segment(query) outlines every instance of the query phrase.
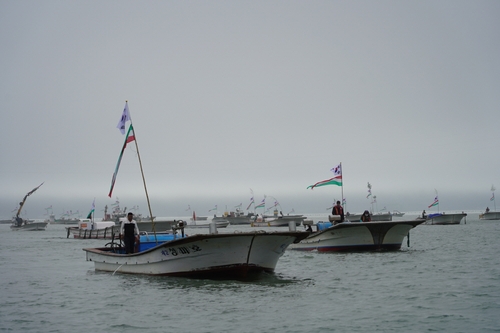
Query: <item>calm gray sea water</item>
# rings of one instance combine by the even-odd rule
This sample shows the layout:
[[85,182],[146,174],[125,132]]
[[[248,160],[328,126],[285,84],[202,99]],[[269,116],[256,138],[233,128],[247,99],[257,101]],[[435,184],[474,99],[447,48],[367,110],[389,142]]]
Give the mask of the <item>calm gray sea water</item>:
[[[67,239],[64,226],[51,224],[44,232],[14,232],[6,225],[0,225],[0,331],[27,332],[296,332],[500,332],[500,221],[479,221],[476,215],[468,215],[466,224],[447,226],[419,226],[411,231],[409,249],[404,241],[402,250],[395,252],[330,254],[287,251],[278,263],[275,274],[263,275],[259,280],[250,282],[201,280],[180,278],[135,276],[95,272],[92,262],[86,262],[83,247],[102,246],[105,241]],[[233,233],[235,227],[225,230]]]

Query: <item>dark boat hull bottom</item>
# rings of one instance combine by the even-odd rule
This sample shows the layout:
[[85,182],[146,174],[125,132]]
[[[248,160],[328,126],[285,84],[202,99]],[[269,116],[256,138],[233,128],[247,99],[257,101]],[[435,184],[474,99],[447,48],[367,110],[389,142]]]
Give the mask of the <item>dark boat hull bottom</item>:
[[385,244],[383,245],[362,245],[340,246],[334,246],[326,247],[328,246],[321,247],[299,248],[294,248],[294,250],[303,251],[311,251],[316,250],[319,252],[356,252],[379,251],[396,251],[401,249],[401,244]]
[[[164,276],[179,277],[201,279],[224,280],[230,279],[241,280],[251,280],[258,279],[262,274],[269,273],[274,273],[274,269],[265,268],[254,265],[240,264],[242,265],[236,265],[217,267],[210,268],[209,270],[204,270],[180,272],[161,274],[145,274],[143,275],[158,276]],[[117,272],[121,274],[133,274],[135,273]],[[102,273],[111,273],[107,271],[98,271]]]

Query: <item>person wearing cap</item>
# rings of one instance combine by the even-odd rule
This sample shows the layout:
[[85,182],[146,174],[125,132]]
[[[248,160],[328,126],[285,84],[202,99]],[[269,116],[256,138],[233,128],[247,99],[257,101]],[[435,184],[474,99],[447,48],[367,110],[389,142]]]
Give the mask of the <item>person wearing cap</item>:
[[133,213],[129,212],[127,215],[127,219],[121,222],[120,233],[120,238],[123,239],[125,246],[125,250],[127,254],[131,254],[135,252],[134,249],[135,242],[139,235],[139,230],[136,222],[133,218]]

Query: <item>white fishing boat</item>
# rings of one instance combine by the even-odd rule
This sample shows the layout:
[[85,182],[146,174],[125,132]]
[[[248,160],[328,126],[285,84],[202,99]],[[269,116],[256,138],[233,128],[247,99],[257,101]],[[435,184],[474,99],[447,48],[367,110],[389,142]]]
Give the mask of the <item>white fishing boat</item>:
[[306,219],[306,217],[302,215],[284,215],[286,216],[270,217],[263,217],[259,216],[251,222],[251,227],[266,227],[264,226],[273,227],[289,227],[291,222],[296,226],[300,226]]
[[457,213],[447,214],[445,212],[441,213],[436,213],[430,214],[426,216],[425,224],[430,225],[445,225],[460,224],[462,219],[466,217],[468,215],[467,214],[463,212],[461,213]]
[[[127,207],[122,208],[121,209],[119,200],[118,199],[111,205],[112,209],[111,213],[108,213],[108,207],[106,204],[104,211],[104,216],[103,221],[113,221],[117,224],[120,224],[122,220],[126,218],[127,212]],[[136,220],[136,222],[141,222],[143,218],[142,219],[142,214],[134,214],[134,220]],[[131,209],[134,210],[136,209],[135,206]],[[150,219],[150,217],[149,216],[146,220]]]
[[246,214],[242,211],[238,209],[234,210],[236,211],[225,212],[221,217],[214,216],[212,219],[213,222],[228,221],[230,225],[250,225],[252,221],[255,217],[255,214],[250,212]]
[[493,201],[494,207],[494,211],[490,211],[489,207],[486,208],[484,213],[479,214],[479,219],[484,220],[500,220],[500,212],[496,211],[496,199],[494,193],[496,189],[493,184],[491,187],[492,194],[492,198],[491,196],[490,201]]
[[458,213],[447,214],[444,212],[441,213],[439,209],[439,202],[438,193],[436,189],[435,191],[436,195],[433,202],[427,208],[437,207],[437,212],[426,215],[425,209],[423,212],[421,217],[425,219],[425,224],[430,225],[449,225],[460,224],[462,219],[468,215],[464,212]]
[[79,219],[78,226],[72,227],[66,227],[67,233],[67,239],[71,234],[74,238],[85,239],[108,239],[117,238],[119,234],[120,230],[120,225],[116,225],[114,221],[93,221],[90,219]]
[[[259,272],[273,272],[279,259],[290,244],[307,237],[308,233],[293,230],[285,232],[243,232],[219,234],[215,227],[210,227],[209,234],[201,234],[189,236],[184,235],[184,221],[178,225],[174,227],[170,238],[161,239],[156,232],[149,236],[154,237],[146,243],[151,246],[144,246],[145,242],[141,240],[136,253],[124,253],[124,247],[111,242],[109,247],[83,249],[86,253],[86,260],[94,262],[95,270],[133,274],[164,275],[229,278],[248,278]],[[111,198],[113,188],[121,159],[127,143],[134,141],[142,172],[142,166],[135,134],[131,123],[112,179],[112,185],[109,194]],[[130,119],[127,103],[118,127],[124,129],[126,121]],[[150,207],[143,173],[142,175],[149,208]],[[177,229],[181,230],[182,234],[178,237]]]
[[484,220],[500,220],[500,212],[494,211],[487,211],[489,212],[485,212],[479,215],[479,219]]
[[282,212],[275,209],[273,213],[273,215],[264,215],[264,222],[266,222],[267,221],[270,226],[289,226],[289,222],[294,222],[297,226],[301,225],[303,222],[307,217],[303,215],[299,214],[291,214],[284,215]]
[[425,221],[421,219],[416,220],[401,221],[365,222],[348,222],[333,224],[330,222],[319,222],[316,224],[317,230],[298,243],[292,244],[289,248],[293,250],[314,251],[325,252],[391,250],[399,250],[405,237],[409,237],[409,231]]
[[200,216],[196,215],[195,211],[194,210],[191,218],[191,221],[195,222],[198,221],[207,221],[208,217],[209,216]]
[[15,231],[19,230],[24,231],[41,231],[45,230],[48,224],[48,222],[42,221],[44,222],[28,220],[19,218],[18,219],[18,220],[14,219],[10,228]]
[[21,211],[26,201],[27,197],[34,193],[39,187],[43,185],[43,183],[38,186],[29,192],[24,196],[23,201],[18,205],[20,205],[15,217],[12,219],[12,223],[10,227],[12,231],[42,231],[46,229],[48,222],[46,221],[41,222],[24,219],[20,217]]
[[181,276],[211,278],[250,278],[261,272],[273,272],[279,259],[283,254],[289,245],[306,237],[308,233],[295,231],[279,232],[262,232],[245,232],[222,234],[223,233],[201,234],[182,237],[174,237],[170,240],[161,240],[156,243],[152,235],[148,235],[155,246],[132,254],[124,254],[122,247],[85,248],[87,261],[94,262],[95,270],[102,271],[136,274]]
[[78,211],[74,213],[71,211],[67,211],[66,213],[62,213],[60,217],[56,218],[54,214],[50,214],[48,220],[50,224],[70,224],[77,225],[79,221],[79,218],[73,217],[72,216],[80,213]]
[[401,217],[405,215],[405,213],[403,212],[397,211],[399,210],[394,210],[392,213],[393,216],[397,217]]

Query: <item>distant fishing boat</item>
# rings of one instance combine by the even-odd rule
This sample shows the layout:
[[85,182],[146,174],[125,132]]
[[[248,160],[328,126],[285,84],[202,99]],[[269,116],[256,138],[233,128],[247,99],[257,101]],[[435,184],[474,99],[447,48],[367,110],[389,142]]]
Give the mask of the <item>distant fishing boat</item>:
[[479,214],[479,219],[484,220],[500,220],[500,212],[496,211],[490,211],[486,212]]
[[495,197],[494,192],[496,189],[493,184],[491,188],[492,194],[492,198],[491,196],[490,201],[493,201],[494,205],[494,211],[490,211],[489,207],[486,208],[485,212],[479,215],[479,219],[484,220],[500,220],[500,212],[496,211],[496,201]]
[[242,211],[239,209],[234,210],[236,211],[225,212],[222,216],[218,217],[219,216],[214,216],[212,219],[213,222],[221,222],[228,221],[230,225],[245,225],[249,226],[251,224],[252,220],[255,216],[255,214],[250,212],[246,214]]
[[394,210],[392,213],[393,216],[400,217],[404,216],[406,214],[403,212],[401,212],[397,210]]
[[87,239],[111,239],[119,235],[120,226],[111,221],[93,221],[90,219],[80,219],[77,227],[66,227],[67,233],[67,238],[72,234],[74,238]]
[[425,224],[430,225],[449,225],[460,224],[463,218],[464,218],[468,215],[464,212],[460,213],[455,213],[447,214],[444,212],[439,212],[439,200],[437,190],[435,190],[436,194],[434,201],[427,207],[429,208],[433,207],[437,207],[438,212],[429,214],[430,215],[425,215],[425,209],[422,215],[422,218],[425,218]]
[[442,213],[437,213],[429,214],[426,218],[425,224],[430,225],[445,225],[460,224],[463,218],[464,218],[468,215],[464,212],[460,213],[454,213],[448,214],[444,212]]
[[25,195],[16,214],[16,215],[13,219],[10,229],[16,231],[20,230],[25,231],[41,231],[46,229],[48,222],[44,221],[45,222],[37,222],[24,219],[20,217],[21,211],[27,199],[27,197],[34,193],[34,192],[45,183],[41,183],[40,185],[36,187]]
[[191,218],[191,221],[195,221],[193,222],[200,221],[207,221],[208,217],[209,216],[200,216],[196,215],[196,213],[194,210]]

